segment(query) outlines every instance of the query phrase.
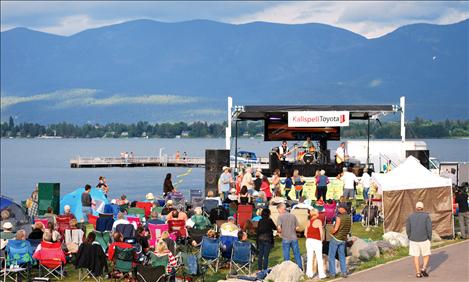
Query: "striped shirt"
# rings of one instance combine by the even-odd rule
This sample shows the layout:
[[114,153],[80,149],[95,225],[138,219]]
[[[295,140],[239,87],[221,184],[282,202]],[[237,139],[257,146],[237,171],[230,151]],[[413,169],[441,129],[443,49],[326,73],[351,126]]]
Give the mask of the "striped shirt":
[[167,255],[168,257],[167,273],[171,273],[173,268],[177,266],[177,261],[173,254],[168,250],[166,250],[162,253],[154,252],[155,255],[159,257],[163,257]]
[[351,219],[350,215],[346,214],[339,214],[340,222],[340,224],[338,230],[334,235],[334,238],[341,241],[345,241],[347,240],[347,236],[351,229]]

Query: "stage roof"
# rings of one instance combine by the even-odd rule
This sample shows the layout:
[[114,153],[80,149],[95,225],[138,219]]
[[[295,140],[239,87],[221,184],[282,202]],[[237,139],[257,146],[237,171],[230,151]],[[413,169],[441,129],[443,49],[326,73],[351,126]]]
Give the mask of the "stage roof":
[[365,119],[374,118],[391,113],[397,112],[401,109],[396,105],[289,105],[285,106],[271,105],[248,105],[244,106],[236,106],[235,109],[234,118],[240,120],[264,120],[273,115],[280,115],[285,114],[291,111],[350,111],[350,119]]

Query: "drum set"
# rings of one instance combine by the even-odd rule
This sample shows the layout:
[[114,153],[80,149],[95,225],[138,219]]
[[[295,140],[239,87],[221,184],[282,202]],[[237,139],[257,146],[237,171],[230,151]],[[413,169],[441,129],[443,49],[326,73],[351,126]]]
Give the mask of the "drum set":
[[309,164],[317,164],[322,158],[321,159],[322,154],[320,150],[317,150],[315,146],[311,146],[309,147],[298,147],[297,159],[296,161],[300,163]]

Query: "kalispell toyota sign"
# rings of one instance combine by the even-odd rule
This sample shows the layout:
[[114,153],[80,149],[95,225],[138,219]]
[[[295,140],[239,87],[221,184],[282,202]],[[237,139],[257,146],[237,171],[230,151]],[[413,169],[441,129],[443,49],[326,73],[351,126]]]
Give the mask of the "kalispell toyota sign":
[[349,111],[294,111],[292,112],[288,112],[288,127],[326,127],[349,126]]

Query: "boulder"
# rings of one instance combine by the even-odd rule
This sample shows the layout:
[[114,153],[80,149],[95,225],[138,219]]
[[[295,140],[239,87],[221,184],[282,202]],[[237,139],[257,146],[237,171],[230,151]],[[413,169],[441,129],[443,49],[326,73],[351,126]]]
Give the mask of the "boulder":
[[273,267],[271,271],[267,276],[264,281],[285,282],[297,282],[303,277],[303,273],[302,271],[298,266],[298,265],[291,261],[285,261]]
[[367,261],[375,257],[379,257],[380,254],[377,245],[373,244],[369,244],[363,249],[359,250],[359,259],[362,261]]
[[409,241],[406,234],[400,233],[389,231],[391,232],[387,232],[383,235],[383,239],[388,242],[393,246],[398,247],[408,247],[409,243]]
[[389,251],[397,247],[395,246],[394,246],[390,243],[389,242],[384,240],[379,240],[381,241],[377,241],[376,244],[379,249],[380,253],[388,252]]
[[368,244],[368,243],[364,241],[364,240],[354,236],[355,237],[352,237],[353,242],[354,242],[350,250],[352,257],[357,258],[361,257],[360,256],[360,250],[362,250],[366,248]]

